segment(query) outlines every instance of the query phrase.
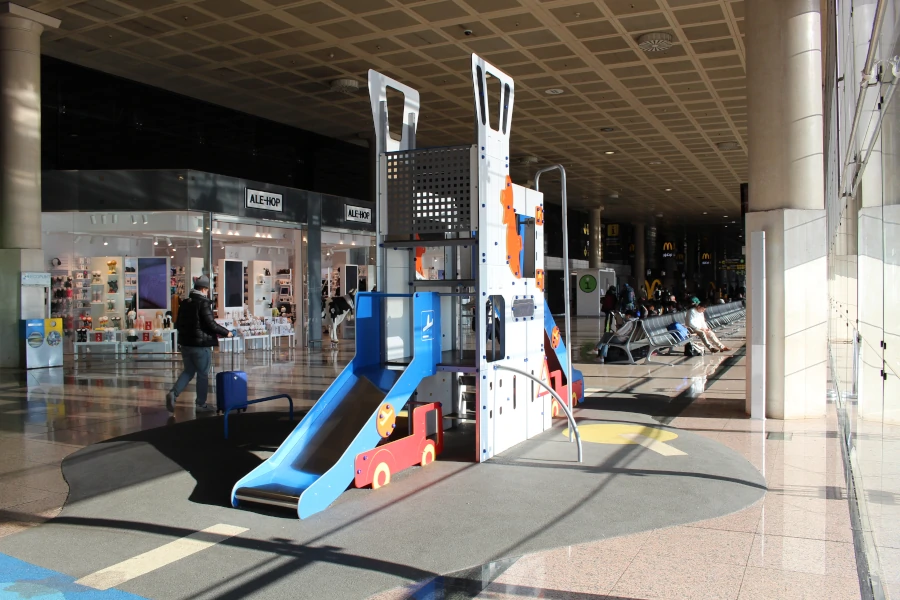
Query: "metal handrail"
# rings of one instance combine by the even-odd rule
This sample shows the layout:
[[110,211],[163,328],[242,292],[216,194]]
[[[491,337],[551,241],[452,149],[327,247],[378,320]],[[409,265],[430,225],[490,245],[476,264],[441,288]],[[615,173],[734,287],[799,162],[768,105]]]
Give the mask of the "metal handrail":
[[[500,364],[494,364],[494,370],[504,370],[521,375],[537,383],[551,394],[561,406],[565,412],[570,425],[570,442],[572,439],[572,434],[574,431],[574,438],[577,443],[578,462],[583,463],[583,455],[582,444],[579,432],[573,416],[569,408],[559,395],[547,384],[535,376],[524,371]],[[572,389],[570,384],[569,389]]]
[[872,70],[875,60],[875,54],[880,38],[880,34],[887,6],[887,0],[879,0],[874,15],[872,32],[862,73],[855,111],[849,134],[847,138],[849,144],[845,161],[840,173],[840,185],[843,189],[842,196],[848,193],[846,186],[849,167],[855,157],[857,164],[860,158],[859,153],[853,154],[851,151],[852,145],[856,144],[855,139],[862,115],[864,103],[868,88],[877,83],[872,81]]
[[[538,170],[535,176],[535,191],[539,191],[540,178],[543,173],[559,169],[561,180],[562,218],[563,240],[564,284],[564,297],[565,309],[564,313],[565,329],[565,342],[567,346],[567,360],[566,373],[568,389],[572,389],[574,385],[572,375],[572,367],[574,346],[572,341],[570,319],[571,306],[570,301],[570,275],[567,218],[567,206],[566,175],[565,168],[560,164]],[[570,441],[573,439],[570,430]]]

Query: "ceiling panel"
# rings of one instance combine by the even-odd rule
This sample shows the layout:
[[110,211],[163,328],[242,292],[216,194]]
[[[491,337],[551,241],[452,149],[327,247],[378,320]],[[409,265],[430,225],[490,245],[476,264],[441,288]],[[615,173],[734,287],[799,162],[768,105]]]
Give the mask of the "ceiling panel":
[[[743,36],[744,1],[719,0],[35,0],[31,7],[63,20],[60,30],[46,32],[43,50],[50,55],[342,139],[358,141],[371,128],[364,72],[370,68],[383,71],[421,91],[423,99],[419,144],[442,145],[471,142],[473,112],[468,53],[478,52],[518,79],[512,150],[516,157],[536,155],[539,163],[513,160],[513,177],[524,184],[538,167],[560,160],[567,167],[572,203],[587,206],[607,205],[606,219],[639,219],[650,214],[648,206],[665,206],[666,217],[696,221],[710,206],[737,211],[740,185],[747,178],[745,53]],[[645,32],[666,32],[674,44],[668,51],[649,53],[638,48],[638,37]],[[355,78],[361,87],[354,95],[330,91],[331,80]],[[738,141],[740,149],[721,153],[715,145],[721,141]],[[562,95],[547,95],[551,88],[563,89]]]

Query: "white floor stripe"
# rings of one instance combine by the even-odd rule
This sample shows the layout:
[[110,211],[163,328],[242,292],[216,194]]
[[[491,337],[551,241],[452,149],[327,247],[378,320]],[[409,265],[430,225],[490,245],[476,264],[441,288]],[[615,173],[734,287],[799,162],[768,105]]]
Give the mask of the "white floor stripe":
[[217,524],[112,566],[103,569],[79,579],[74,583],[100,590],[106,590],[180,560],[244,532],[249,529],[223,524]]

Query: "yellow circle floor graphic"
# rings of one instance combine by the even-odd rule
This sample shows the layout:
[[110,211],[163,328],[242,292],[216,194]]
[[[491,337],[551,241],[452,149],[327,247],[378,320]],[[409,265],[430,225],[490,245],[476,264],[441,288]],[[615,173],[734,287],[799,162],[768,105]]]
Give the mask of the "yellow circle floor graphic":
[[[666,443],[678,438],[678,435],[670,431],[647,426],[619,423],[597,423],[581,425],[578,429],[582,441],[601,444],[622,445],[639,445],[664,456],[677,456],[686,455],[686,453]],[[567,427],[562,432],[564,436],[569,437],[569,431]]]

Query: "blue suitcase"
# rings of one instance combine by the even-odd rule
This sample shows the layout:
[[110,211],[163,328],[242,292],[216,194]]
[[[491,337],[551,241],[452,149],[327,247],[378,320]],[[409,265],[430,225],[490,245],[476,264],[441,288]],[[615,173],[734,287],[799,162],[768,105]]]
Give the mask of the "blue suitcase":
[[234,352],[232,352],[232,370],[220,372],[216,374],[216,401],[217,413],[224,413],[230,410],[237,409],[245,409],[248,405],[248,378],[246,372],[234,370]]

